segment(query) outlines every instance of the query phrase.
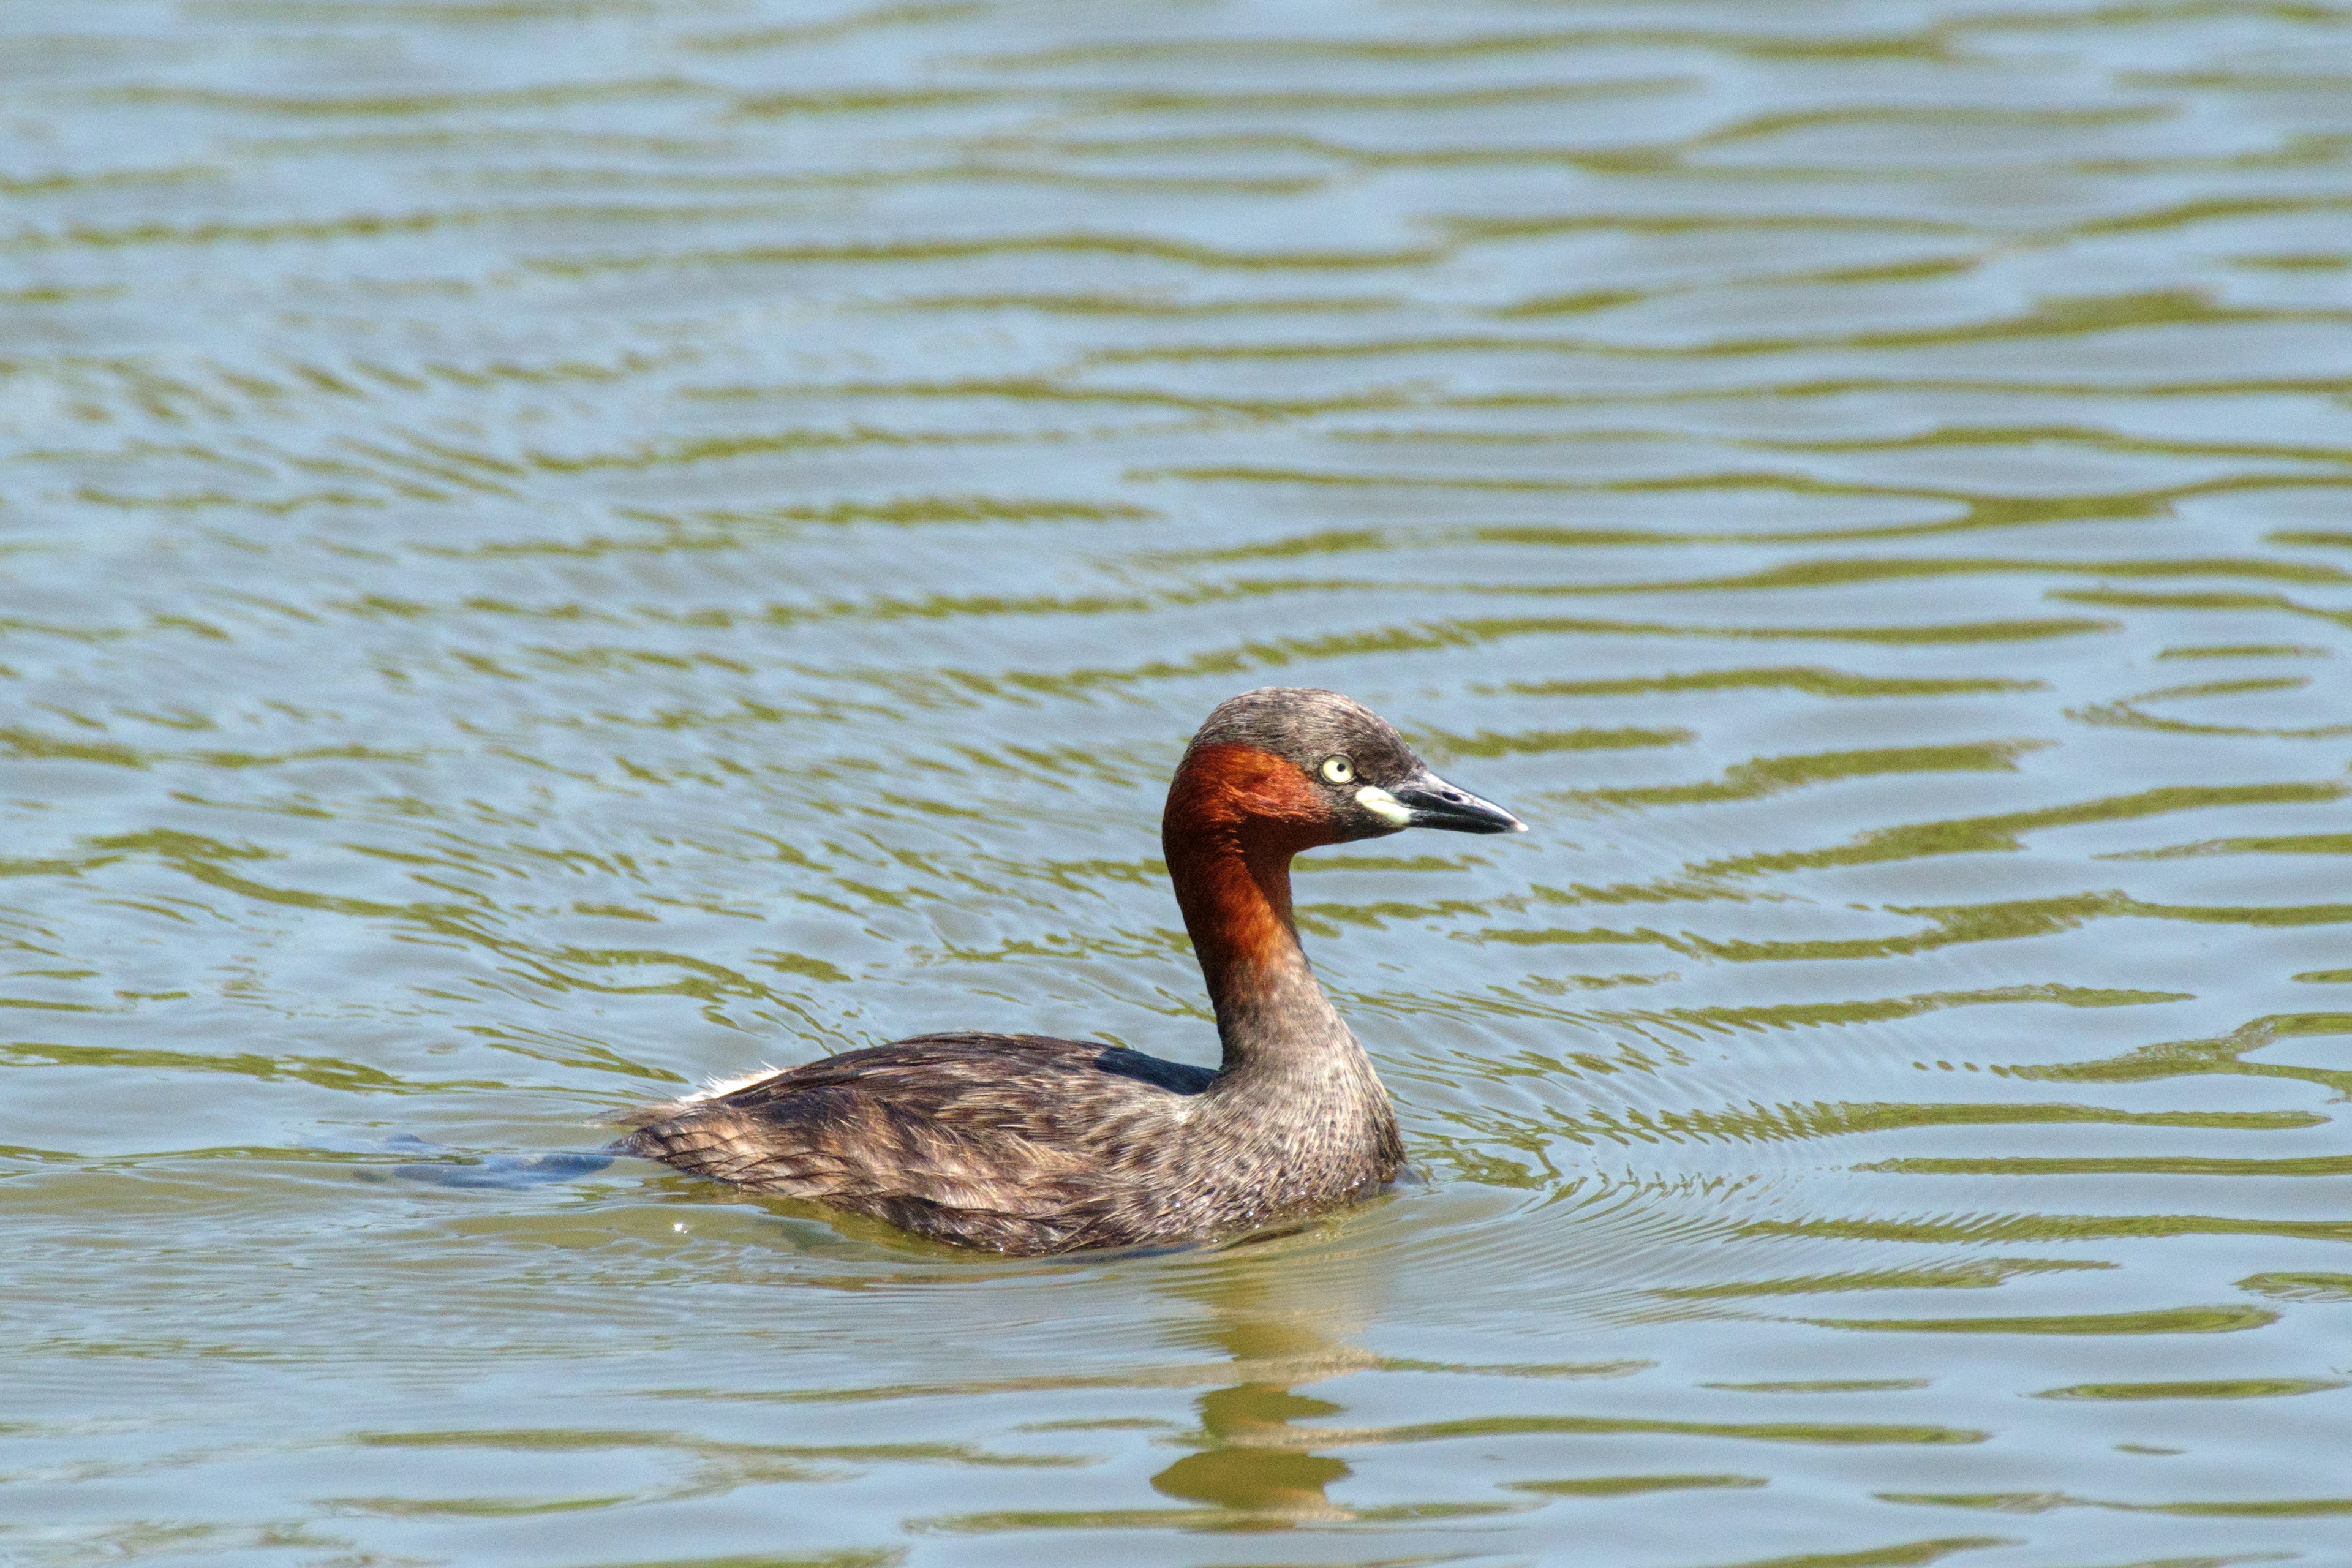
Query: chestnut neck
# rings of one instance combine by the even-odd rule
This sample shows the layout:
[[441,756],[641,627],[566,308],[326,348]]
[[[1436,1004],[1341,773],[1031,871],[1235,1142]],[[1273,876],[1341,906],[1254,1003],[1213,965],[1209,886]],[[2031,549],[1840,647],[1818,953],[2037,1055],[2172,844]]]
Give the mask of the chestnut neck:
[[1189,752],[1171,789],[1162,828],[1163,849],[1178,900],[1213,1005],[1223,1048],[1223,1072],[1320,1076],[1365,1059],[1360,1047],[1317,983],[1297,937],[1291,900],[1290,860],[1298,850],[1336,840],[1320,801],[1293,764],[1254,748],[1208,745]]

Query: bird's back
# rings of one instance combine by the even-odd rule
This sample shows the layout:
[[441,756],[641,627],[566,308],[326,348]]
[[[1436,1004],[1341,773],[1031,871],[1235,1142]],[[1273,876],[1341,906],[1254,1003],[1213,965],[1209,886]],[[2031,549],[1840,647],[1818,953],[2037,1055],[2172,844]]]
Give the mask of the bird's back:
[[923,1237],[1006,1252],[1032,1254],[1185,1238],[1182,1194],[1198,1184],[1199,1172],[1169,1167],[1194,1144],[1181,1134],[1214,1073],[1108,1045],[1041,1037],[960,1033],[926,1036],[820,1059],[711,1096],[659,1108],[617,1147],[700,1174],[870,1215]]

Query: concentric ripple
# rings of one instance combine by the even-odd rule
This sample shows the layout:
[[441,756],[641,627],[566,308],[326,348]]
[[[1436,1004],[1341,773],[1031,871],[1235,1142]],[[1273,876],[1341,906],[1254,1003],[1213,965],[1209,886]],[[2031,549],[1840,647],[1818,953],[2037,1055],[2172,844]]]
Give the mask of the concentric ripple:
[[[2325,1563],[2346,1556],[2352,1068],[2352,7],[2208,0],[2009,5],[777,4],[774,0],[28,0],[0,23],[0,1227],[8,1240],[0,1561],[654,1564],[1570,1563],[1612,1568]],[[1192,723],[1223,696],[1269,682],[1344,688],[1536,828],[1509,841],[1403,838],[1312,857],[1297,884],[1309,949],[1397,1094],[1423,1180],[1355,1215],[1219,1252],[1019,1263],[971,1259],[593,1152],[616,1110],[698,1079],[950,1026],[1085,1034],[1202,1061],[1214,1036],[1155,851],[1160,791]]]

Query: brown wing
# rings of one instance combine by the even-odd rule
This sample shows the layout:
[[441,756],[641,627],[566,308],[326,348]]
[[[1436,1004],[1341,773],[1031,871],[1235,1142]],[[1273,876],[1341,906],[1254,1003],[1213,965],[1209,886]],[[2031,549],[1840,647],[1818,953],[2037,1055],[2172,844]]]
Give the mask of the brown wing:
[[699,1174],[874,1215],[919,1234],[1007,1251],[1046,1252],[1083,1244],[1108,1207],[1129,1211],[1139,1201],[1124,1155],[1168,1138],[1186,1100],[1214,1075],[1102,1044],[1036,1037],[958,1034],[923,1037],[840,1055],[778,1073],[711,1099],[668,1109],[618,1145]]

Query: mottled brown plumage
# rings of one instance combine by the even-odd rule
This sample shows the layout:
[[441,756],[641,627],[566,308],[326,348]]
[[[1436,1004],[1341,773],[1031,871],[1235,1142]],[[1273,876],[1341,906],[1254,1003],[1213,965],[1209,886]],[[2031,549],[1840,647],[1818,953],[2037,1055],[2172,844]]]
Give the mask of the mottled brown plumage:
[[1224,1060],[1216,1073],[1102,1044],[1029,1036],[939,1033],[839,1055],[651,1110],[618,1148],[705,1175],[870,1215],[933,1239],[1016,1255],[1207,1241],[1367,1195],[1396,1178],[1405,1159],[1394,1115],[1370,1060],[1316,983],[1295,933],[1287,875],[1292,856],[1307,848],[1424,826],[1482,833],[1522,829],[1512,815],[1437,779],[1389,724],[1345,697],[1320,689],[1265,689],[1227,700],[1208,718],[1178,767],[1163,817],[1162,842],[1171,879],[1215,1008]]

